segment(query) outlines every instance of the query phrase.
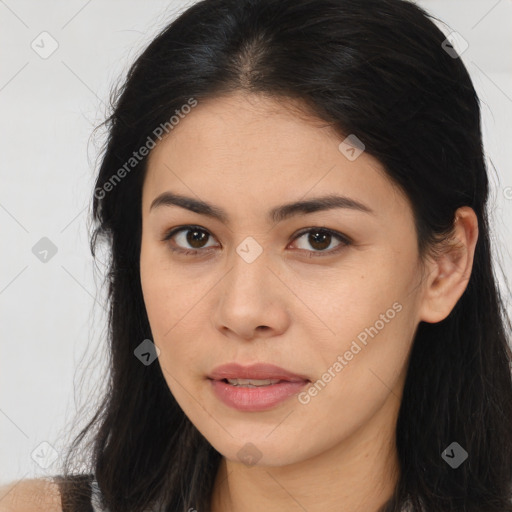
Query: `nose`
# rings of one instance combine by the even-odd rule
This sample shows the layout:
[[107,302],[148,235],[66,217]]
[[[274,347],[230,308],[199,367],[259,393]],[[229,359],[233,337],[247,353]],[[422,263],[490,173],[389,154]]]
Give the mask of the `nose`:
[[289,309],[292,294],[281,280],[264,250],[255,260],[243,257],[234,250],[229,262],[229,269],[217,288],[218,301],[213,318],[216,328],[226,336],[248,341],[255,338],[279,336],[288,328],[290,320]]

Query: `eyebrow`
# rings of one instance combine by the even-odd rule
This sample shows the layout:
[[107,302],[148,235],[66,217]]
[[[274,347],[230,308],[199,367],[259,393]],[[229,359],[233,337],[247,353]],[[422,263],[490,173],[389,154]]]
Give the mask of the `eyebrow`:
[[[360,202],[345,196],[331,195],[324,196],[302,201],[291,202],[274,208],[269,211],[267,215],[269,222],[277,223],[296,215],[302,214],[306,214],[339,208],[349,209],[363,212],[374,215],[376,214],[372,209]],[[221,208],[200,200],[170,192],[164,192],[155,198],[152,202],[149,211],[164,206],[176,206],[219,220],[225,224],[229,224],[229,215]]]

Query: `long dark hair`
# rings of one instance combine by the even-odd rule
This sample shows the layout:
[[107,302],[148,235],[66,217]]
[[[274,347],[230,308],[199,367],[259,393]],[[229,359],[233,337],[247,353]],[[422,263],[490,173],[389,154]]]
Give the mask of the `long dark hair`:
[[[449,53],[443,43],[446,37],[424,10],[406,0],[203,0],[191,6],[158,34],[130,68],[126,80],[112,97],[113,109],[104,125],[109,129],[92,200],[92,216],[95,226],[90,245],[93,258],[99,241],[107,241],[110,257],[106,279],[108,287],[109,383],[97,412],[70,445],[64,466],[67,477],[80,450],[90,449],[90,471],[94,473],[109,510],[138,512],[162,502],[168,511],[210,510],[211,492],[221,457],[184,414],[168,388],[159,364],[143,365],[133,354],[143,340],[152,338],[140,284],[139,261],[141,238],[141,193],[148,156],[131,160],[134,153],[172,131],[171,117],[188,105],[239,90],[297,100],[307,112],[334,126],[342,138],[354,133],[365,145],[366,151],[380,161],[390,178],[406,193],[412,206],[421,258],[434,253],[452,232],[456,208],[467,205],[475,211],[480,225],[472,272],[465,291],[447,318],[436,324],[420,322],[415,335],[396,431],[400,473],[394,496],[381,508],[381,512],[397,512],[408,500],[414,511],[512,511],[512,405],[511,352],[506,339],[511,327],[492,268],[489,225],[486,209],[489,187],[482,145],[479,101],[462,59]],[[455,470],[440,455],[454,441],[468,453],[468,459]]]

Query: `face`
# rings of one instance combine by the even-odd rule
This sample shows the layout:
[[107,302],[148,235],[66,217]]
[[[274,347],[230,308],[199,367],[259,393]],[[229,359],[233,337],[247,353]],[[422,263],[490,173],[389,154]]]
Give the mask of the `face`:
[[[151,152],[143,189],[142,208],[143,227],[140,260],[141,284],[154,342],[160,351],[158,361],[171,392],[189,419],[213,446],[228,459],[273,466],[302,462],[346,444],[362,431],[372,436],[386,427],[393,430],[412,341],[418,322],[420,270],[412,211],[406,197],[389,181],[377,159],[339,144],[345,139],[321,123],[306,119],[281,101],[239,93],[199,103]],[[260,388],[238,387],[209,378],[217,366],[233,362],[244,366],[262,362],[275,365],[301,378]],[[209,204],[213,208],[208,212],[165,201],[151,207],[155,198],[167,192]],[[321,207],[277,209],[288,204],[319,199],[328,195],[344,197],[347,201]]]

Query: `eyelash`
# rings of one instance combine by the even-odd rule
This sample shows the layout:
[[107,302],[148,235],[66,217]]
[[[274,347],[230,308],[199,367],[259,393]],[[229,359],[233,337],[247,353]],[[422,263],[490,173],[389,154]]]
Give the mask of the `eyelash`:
[[[309,233],[314,232],[331,235],[342,243],[335,248],[328,251],[306,251],[310,253],[308,257],[325,256],[336,254],[348,246],[352,244],[352,242],[348,237],[330,229],[317,227],[303,229],[293,238],[292,242]],[[185,225],[170,230],[165,233],[162,242],[168,242],[176,234],[182,231],[189,231],[196,230],[201,231],[211,236],[212,236],[207,229],[194,225]],[[186,249],[174,247],[169,243],[169,247],[172,252],[176,252],[185,255],[193,256],[200,252],[205,253],[211,252],[208,249],[213,249],[212,247],[204,249]],[[304,249],[299,249],[299,251],[304,251]]]

